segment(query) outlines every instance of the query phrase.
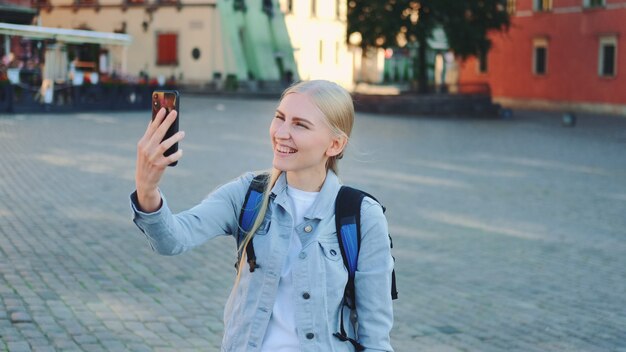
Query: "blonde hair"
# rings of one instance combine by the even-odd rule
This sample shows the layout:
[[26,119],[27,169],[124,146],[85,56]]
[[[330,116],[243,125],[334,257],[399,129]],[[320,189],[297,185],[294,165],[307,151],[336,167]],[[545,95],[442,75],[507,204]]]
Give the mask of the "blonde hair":
[[[344,136],[349,139],[354,122],[354,106],[350,93],[336,83],[324,80],[310,80],[296,83],[286,89],[282,94],[280,100],[281,101],[288,95],[293,93],[306,94],[311,101],[323,114],[326,122],[335,136]],[[264,220],[268,207],[271,190],[280,176],[282,171],[273,168],[265,189],[258,214],[252,227],[239,246],[238,251],[241,255],[238,261],[238,272],[233,289],[233,293],[236,288],[241,276],[241,272],[246,264],[246,253],[245,249]],[[338,173],[338,160],[343,157],[343,150],[339,155],[331,157],[326,161],[326,170],[333,170],[333,172]]]
[[[281,100],[289,94],[295,93],[306,94],[311,101],[323,114],[326,122],[335,136],[343,136],[349,139],[354,123],[354,106],[352,98],[348,91],[334,82],[323,80],[311,80],[297,83],[286,89],[281,96]],[[332,169],[337,175],[338,171],[338,160],[343,157],[343,151],[338,155],[329,158],[326,165],[326,169]]]

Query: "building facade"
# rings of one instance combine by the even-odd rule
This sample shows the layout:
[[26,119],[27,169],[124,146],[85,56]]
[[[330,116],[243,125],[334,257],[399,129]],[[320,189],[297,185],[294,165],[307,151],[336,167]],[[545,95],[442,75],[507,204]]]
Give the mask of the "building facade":
[[508,0],[507,4],[512,17],[510,30],[505,33],[492,35],[493,46],[488,55],[479,59],[470,59],[460,63],[460,84],[487,82],[490,86],[494,100],[506,106],[515,107],[600,112],[626,115],[626,41],[626,0]]
[[360,62],[355,62],[355,57],[361,57],[360,49],[350,48],[347,43],[347,2],[340,0],[280,0],[281,11],[285,14],[285,21],[292,45],[299,76],[303,79],[327,79],[335,81],[346,87],[351,87],[355,78],[355,65],[360,68]]
[[95,69],[118,73],[123,75],[173,78],[183,84],[200,85],[233,79],[239,82],[285,83],[293,80],[323,78],[332,79],[349,88],[353,82],[355,52],[346,45],[346,2],[338,0],[247,0],[37,0],[36,5],[39,11],[39,24],[45,27],[83,29],[105,32],[125,33],[132,37],[132,44],[114,53],[101,50]]
[[[215,1],[187,0],[183,2],[174,1],[114,0],[40,0],[37,4],[39,11],[39,24],[46,27],[52,27],[124,33],[132,36],[132,44],[122,53],[102,53],[111,58],[109,62],[110,70],[118,74],[135,76],[144,75],[151,77],[165,76],[192,83],[211,80],[215,72],[228,72],[225,52],[221,39],[220,23]],[[97,67],[100,72],[109,68]],[[236,73],[236,68],[232,66],[231,71]],[[126,67],[122,67],[123,61],[127,62]]]

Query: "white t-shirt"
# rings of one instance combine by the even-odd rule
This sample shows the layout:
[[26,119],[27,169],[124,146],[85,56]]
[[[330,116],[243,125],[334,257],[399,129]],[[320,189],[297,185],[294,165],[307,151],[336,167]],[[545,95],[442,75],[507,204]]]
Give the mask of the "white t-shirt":
[[304,215],[313,204],[319,192],[308,192],[299,190],[292,187],[288,186],[287,191],[293,212],[294,226],[290,239],[288,254],[282,269],[275,301],[267,330],[262,344],[261,351],[266,352],[291,352],[300,351],[300,346],[298,337],[296,332],[295,313],[293,297],[293,284],[291,274],[291,268],[303,246],[294,228],[304,222]]

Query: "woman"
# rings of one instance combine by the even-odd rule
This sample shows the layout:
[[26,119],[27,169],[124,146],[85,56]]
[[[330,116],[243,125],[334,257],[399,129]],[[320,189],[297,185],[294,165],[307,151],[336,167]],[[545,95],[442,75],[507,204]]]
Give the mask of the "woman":
[[[392,266],[386,220],[380,205],[370,198],[364,198],[361,208],[361,243],[355,280],[357,322],[350,322],[349,310],[341,310],[344,289],[348,275],[342,260],[335,229],[334,202],[341,185],[337,177],[337,162],[343,155],[354,122],[354,107],[349,93],[335,83],[318,80],[298,83],[288,88],[283,94],[269,129],[273,150],[273,165],[256,220],[240,249],[239,269],[247,267],[244,248],[251,240],[259,266],[255,271],[240,270],[225,309],[225,330],[221,351],[355,351],[353,344],[335,336],[340,327],[340,313],[352,328],[348,329],[349,337],[368,350],[392,351],[389,335],[393,320],[390,286]],[[173,255],[181,253],[219,235],[237,236],[239,229],[238,220],[246,193],[255,175],[248,173],[214,191],[200,205],[173,216],[158,188],[159,181],[167,165],[181,158],[182,150],[165,158],[162,153],[185,136],[183,131],[162,142],[163,136],[176,117],[175,110],[166,116],[163,109],[149,126],[138,144],[136,191],[131,196],[135,224],[147,235],[152,248],[160,254]]]

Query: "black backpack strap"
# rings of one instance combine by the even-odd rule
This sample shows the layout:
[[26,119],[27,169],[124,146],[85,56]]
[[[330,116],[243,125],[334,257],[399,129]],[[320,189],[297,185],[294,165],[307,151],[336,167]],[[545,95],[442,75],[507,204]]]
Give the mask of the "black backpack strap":
[[[335,203],[335,212],[336,230],[339,244],[344,264],[348,271],[348,280],[344,293],[344,303],[341,308],[340,313],[340,331],[332,334],[342,341],[349,341],[355,347],[356,351],[363,351],[365,348],[356,340],[348,337],[344,328],[343,309],[346,305],[352,310],[356,310],[355,287],[355,274],[357,267],[361,238],[360,217],[363,198],[368,197],[380,204],[384,213],[386,209],[376,198],[369,194],[360,190],[345,186],[342,186],[337,196]],[[397,292],[396,285],[395,270],[392,271],[391,294],[392,299],[397,299]],[[393,249],[393,242],[389,234],[390,246]]]
[[344,264],[348,271],[349,276],[344,295],[345,304],[353,310],[355,306],[354,278],[356,270],[361,237],[360,228],[360,209],[364,194],[356,189],[345,186],[342,186],[337,196],[335,203],[335,213],[336,231],[341,252]]
[[[250,235],[249,233],[258,215],[259,208],[263,198],[263,194],[265,190],[269,177],[269,173],[263,173],[254,177],[247,191],[239,218],[239,228],[236,239],[237,239],[237,248],[239,248],[246,236]],[[256,257],[253,244],[253,240],[250,240],[245,248],[248,264],[249,262],[250,272],[253,272],[258,266],[256,263]],[[240,249],[238,255],[237,267],[243,253]]]
[[[396,280],[395,269],[392,270],[391,287],[391,294],[392,300],[396,300],[398,298],[398,294],[396,284]],[[386,207],[381,203],[373,196],[368,193],[361,191],[360,191],[363,195],[372,199],[378,203],[382,208],[384,214],[386,211]],[[394,249],[393,248],[393,242],[392,238],[390,234],[388,234],[389,239],[390,243],[390,248]],[[394,262],[395,264],[395,257],[392,256]],[[358,224],[359,228],[360,226],[360,221]],[[359,234],[360,234],[360,228],[359,230]],[[359,235],[359,240],[360,240],[360,236]]]
[[338,241],[344,264],[348,271],[348,281],[344,290],[343,303],[340,312],[340,331],[332,334],[342,341],[349,341],[355,347],[356,351],[363,351],[365,348],[354,339],[348,337],[344,327],[344,315],[343,310],[346,305],[352,310],[356,309],[355,290],[355,285],[354,281],[357,264],[361,238],[360,227],[361,202],[366,194],[358,190],[347,186],[342,186],[337,196],[335,203],[335,212],[336,230]]
[[[398,299],[398,294],[396,285],[395,264],[395,257],[391,256],[394,262],[394,269],[392,270],[391,287],[391,294],[392,300],[394,300]],[[391,236],[389,233],[390,248],[393,249],[393,241]],[[383,210],[385,209],[383,206]]]

